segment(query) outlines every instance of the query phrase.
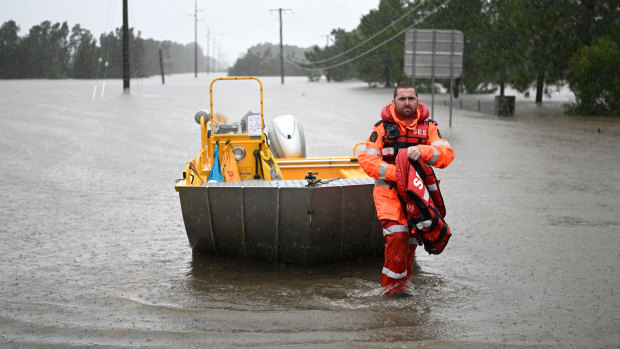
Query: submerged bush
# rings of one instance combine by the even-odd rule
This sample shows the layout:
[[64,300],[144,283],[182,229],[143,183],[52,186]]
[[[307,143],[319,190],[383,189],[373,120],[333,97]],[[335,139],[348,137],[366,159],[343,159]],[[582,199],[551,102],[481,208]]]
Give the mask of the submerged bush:
[[608,38],[603,37],[598,39],[594,45],[582,47],[571,59],[571,72],[567,78],[576,97],[576,103],[571,105],[567,109],[568,114],[591,115],[620,115],[620,72],[620,45]]

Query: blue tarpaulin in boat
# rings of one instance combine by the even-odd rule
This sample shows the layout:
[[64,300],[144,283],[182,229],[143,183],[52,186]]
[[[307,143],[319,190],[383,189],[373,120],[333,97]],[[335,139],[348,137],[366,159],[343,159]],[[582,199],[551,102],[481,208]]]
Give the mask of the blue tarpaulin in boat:
[[211,170],[207,181],[210,182],[214,181],[217,182],[223,182],[223,178],[220,167],[219,152],[219,142],[215,145],[213,157],[214,158],[213,163],[212,169]]

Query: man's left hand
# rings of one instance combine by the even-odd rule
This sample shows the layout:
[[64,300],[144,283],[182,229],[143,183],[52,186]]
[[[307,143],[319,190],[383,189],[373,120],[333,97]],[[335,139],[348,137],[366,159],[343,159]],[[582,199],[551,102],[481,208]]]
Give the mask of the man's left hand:
[[417,146],[412,146],[407,149],[407,156],[410,161],[416,161],[420,159],[421,155],[421,151],[419,147]]

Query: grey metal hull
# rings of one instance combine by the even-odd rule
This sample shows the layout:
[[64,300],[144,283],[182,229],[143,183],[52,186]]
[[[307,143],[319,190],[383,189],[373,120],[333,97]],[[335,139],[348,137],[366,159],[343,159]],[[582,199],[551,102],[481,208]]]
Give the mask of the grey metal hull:
[[342,179],[310,188],[305,180],[249,181],[222,183],[209,183],[199,187],[183,186],[177,187],[179,194],[184,221],[190,245],[194,250],[211,255],[224,255],[248,259],[257,259],[281,263],[308,265],[341,261],[381,253],[384,243],[381,226],[377,219],[372,197],[374,180],[370,178],[357,179]]

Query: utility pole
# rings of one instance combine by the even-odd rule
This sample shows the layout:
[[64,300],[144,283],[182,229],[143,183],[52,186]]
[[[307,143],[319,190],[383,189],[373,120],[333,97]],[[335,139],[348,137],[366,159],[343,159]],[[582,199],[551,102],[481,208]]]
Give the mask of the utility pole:
[[164,70],[163,59],[162,50],[160,46],[159,51],[159,58],[161,75],[162,85],[166,84],[165,83]]
[[280,38],[280,50],[281,80],[281,84],[284,84],[284,67],[283,48],[283,44],[282,23],[282,11],[291,11],[293,10],[280,8],[278,9],[272,9],[269,11],[277,11],[279,12],[280,32],[279,30]]
[[217,73],[218,66],[217,55],[216,39],[214,36],[213,41],[213,51],[214,63],[213,72],[216,73]]
[[210,49],[210,29],[208,26],[207,31],[207,45],[206,62],[206,73],[209,74],[209,69],[210,61],[209,57]]
[[123,30],[122,28],[123,38],[122,48],[123,54],[123,91],[126,95],[130,93],[130,78],[129,55],[129,45],[128,14],[128,0],[123,0]]
[[198,23],[197,13],[203,10],[198,10],[197,7],[197,0],[195,0],[195,10],[194,14],[195,24],[195,39],[194,43],[195,65],[195,78],[197,78],[198,72],[197,55],[198,57],[197,42],[197,21]]
[[325,37],[326,37],[326,47],[329,47],[329,40],[331,36],[331,34],[326,34],[328,35],[321,35]]

